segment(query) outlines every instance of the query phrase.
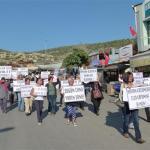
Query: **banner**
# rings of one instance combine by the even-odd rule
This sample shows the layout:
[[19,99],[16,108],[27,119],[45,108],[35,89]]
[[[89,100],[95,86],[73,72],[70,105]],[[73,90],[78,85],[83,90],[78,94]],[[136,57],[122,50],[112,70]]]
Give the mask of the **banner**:
[[23,85],[25,86],[21,86],[21,97],[24,97],[22,98],[27,97],[31,97],[31,95],[30,94],[33,87],[32,85]]
[[150,86],[150,77],[146,77],[148,78],[143,78],[143,81],[144,85],[149,86]]
[[15,80],[17,81],[13,81],[13,91],[16,92],[20,92],[21,90],[21,86],[24,86],[25,85],[25,81],[21,80]]
[[134,84],[138,86],[139,85],[143,85],[143,72],[135,72],[137,73],[133,73],[134,80]]
[[3,76],[5,79],[11,79],[11,75],[12,67],[10,66],[0,66],[0,80]]
[[143,86],[145,87],[141,87],[131,88],[132,89],[127,88],[127,93],[129,102],[129,106],[130,110],[136,109],[147,108],[145,107],[150,107],[150,86]]
[[40,96],[47,96],[47,87],[41,86],[39,87],[34,87],[34,91],[35,95]]
[[41,78],[44,79],[48,79],[48,77],[50,74],[50,72],[46,71],[42,71],[41,74]]
[[11,78],[15,80],[17,79],[18,75],[18,70],[12,70],[11,73]]
[[18,75],[24,75],[24,76],[28,75],[28,68],[24,67],[25,68],[18,68]]
[[80,69],[80,78],[81,82],[87,83],[95,81],[97,81],[97,69],[87,69],[83,70],[85,69]]
[[84,86],[67,86],[63,88],[64,96],[64,102],[75,102],[82,101],[86,101],[84,89]]
[[133,56],[133,51],[132,44],[128,45],[125,46],[120,48],[119,51],[119,60],[122,61],[128,61],[131,59],[129,58]]

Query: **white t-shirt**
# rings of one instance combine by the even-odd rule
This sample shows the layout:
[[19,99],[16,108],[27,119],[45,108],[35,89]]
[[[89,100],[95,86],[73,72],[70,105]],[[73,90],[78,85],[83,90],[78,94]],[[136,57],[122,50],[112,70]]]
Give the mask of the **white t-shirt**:
[[[37,96],[33,99],[35,100],[39,100],[43,101],[44,99],[44,97],[42,96]],[[40,87],[36,85],[32,88],[35,89],[35,87]],[[41,84],[41,86],[42,86],[42,85]]]

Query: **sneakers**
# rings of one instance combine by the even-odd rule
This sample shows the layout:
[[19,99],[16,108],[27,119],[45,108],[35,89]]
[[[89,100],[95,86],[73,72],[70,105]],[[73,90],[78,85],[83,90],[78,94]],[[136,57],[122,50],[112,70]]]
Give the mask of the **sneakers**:
[[146,142],[145,140],[141,139],[140,139],[136,141],[137,143],[142,144]]
[[38,125],[41,126],[43,124],[40,122],[38,122]]
[[74,122],[73,125],[75,127],[79,126],[77,124],[77,123]]
[[129,134],[128,133],[124,133],[123,135],[125,138],[129,138]]

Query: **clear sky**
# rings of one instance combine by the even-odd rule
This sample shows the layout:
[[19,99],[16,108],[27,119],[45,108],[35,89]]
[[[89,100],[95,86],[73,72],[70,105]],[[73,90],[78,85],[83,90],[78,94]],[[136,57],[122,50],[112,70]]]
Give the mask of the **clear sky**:
[[133,13],[132,4],[136,4],[142,2],[142,0],[0,0],[0,48],[10,50],[21,51],[25,50],[30,51],[63,46],[88,43],[93,43],[114,40],[125,38],[131,38],[129,30],[129,26],[135,26],[134,11]]

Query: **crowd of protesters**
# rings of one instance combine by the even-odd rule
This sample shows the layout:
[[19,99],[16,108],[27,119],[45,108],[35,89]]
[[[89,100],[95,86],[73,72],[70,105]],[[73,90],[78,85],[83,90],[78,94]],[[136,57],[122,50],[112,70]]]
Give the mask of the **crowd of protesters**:
[[[0,83],[0,106],[3,114],[6,114],[8,111],[8,105],[7,107],[8,101],[13,106],[16,102],[18,105],[18,111],[22,111],[25,112],[26,116],[30,116],[32,113],[34,108],[36,110],[37,114],[37,119],[38,125],[42,125],[43,107],[44,102],[47,98],[48,105],[47,107],[48,113],[50,113],[54,117],[57,111],[56,100],[57,102],[57,96],[60,95],[60,105],[58,106],[62,107],[63,106],[64,92],[59,78],[55,76],[54,77],[54,73],[51,73],[48,78],[48,83],[44,86],[47,87],[47,96],[42,96],[36,95],[34,91],[36,87],[43,87],[43,80],[40,76],[40,74],[32,75],[24,77],[21,75],[18,76],[17,80],[22,80],[26,83],[24,84],[29,86],[31,81],[35,81],[36,83],[33,87],[30,94],[30,97],[22,98],[21,96],[21,92],[13,92],[13,79],[7,80],[3,77],[1,78]],[[142,138],[139,126],[138,110],[131,110],[130,111],[128,102],[124,102],[123,113],[123,135],[125,138],[129,138],[129,134],[128,130],[130,122],[134,124],[133,125],[135,130],[135,138],[137,143],[141,143],[141,144],[145,142]],[[93,103],[93,111],[98,117],[99,115],[100,105],[102,100],[104,99],[102,91],[102,86],[98,79],[97,81],[89,83],[82,83],[85,89],[85,95],[90,94],[90,98],[92,103]],[[78,126],[77,121],[77,107],[80,107],[83,111],[84,109],[84,102],[66,102],[65,104],[64,102],[65,112],[65,116],[67,119],[67,124],[68,124],[72,123],[74,126]],[[130,72],[126,72],[128,73],[123,74],[121,82],[121,87],[127,88],[131,88],[134,87],[133,82],[134,81],[133,74]],[[68,86],[74,86],[74,82],[75,78],[80,80],[80,78],[76,73],[74,77],[74,75],[69,75],[64,79],[68,81]],[[120,94],[120,100],[122,95],[123,94]],[[120,90],[120,93],[122,93],[122,90]]]

